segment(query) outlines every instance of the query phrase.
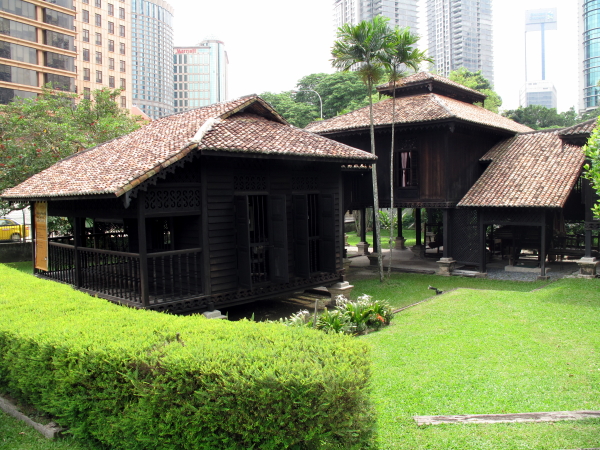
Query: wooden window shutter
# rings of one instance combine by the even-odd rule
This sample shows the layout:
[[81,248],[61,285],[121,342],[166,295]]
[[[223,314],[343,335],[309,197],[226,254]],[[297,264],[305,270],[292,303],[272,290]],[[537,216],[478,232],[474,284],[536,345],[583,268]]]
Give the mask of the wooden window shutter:
[[294,253],[294,263],[295,265],[294,272],[297,277],[310,278],[309,250],[308,233],[308,207],[306,195],[295,195],[292,197],[293,203],[293,211]]
[[413,150],[410,154],[411,163],[410,170],[410,180],[411,178],[410,186],[419,186],[419,152]]
[[240,288],[252,289],[251,266],[250,244],[249,227],[248,202],[247,196],[234,196],[235,214],[235,225],[237,241],[238,275],[238,284]]
[[270,249],[270,265],[271,281],[277,283],[287,283],[289,279],[287,236],[286,195],[271,195],[269,198],[269,223]]
[[321,194],[319,200],[321,224],[320,232],[321,244],[321,270],[325,272],[336,273],[336,253],[337,247],[335,220],[336,202],[336,198],[335,194]]

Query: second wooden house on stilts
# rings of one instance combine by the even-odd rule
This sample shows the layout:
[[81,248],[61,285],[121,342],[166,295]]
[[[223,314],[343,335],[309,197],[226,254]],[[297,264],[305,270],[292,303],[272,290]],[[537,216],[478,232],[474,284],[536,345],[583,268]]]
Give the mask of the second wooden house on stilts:
[[343,276],[342,258],[343,248],[342,165],[369,165],[376,158],[368,153],[291,126],[265,102],[256,95],[159,119],[130,134],[67,158],[2,194],[7,201],[31,202],[38,220],[44,215],[68,217],[73,224],[73,235],[53,238],[37,229],[35,273],[39,276],[72,284],[77,288],[116,302],[136,307],[178,312],[210,310],[340,281]]

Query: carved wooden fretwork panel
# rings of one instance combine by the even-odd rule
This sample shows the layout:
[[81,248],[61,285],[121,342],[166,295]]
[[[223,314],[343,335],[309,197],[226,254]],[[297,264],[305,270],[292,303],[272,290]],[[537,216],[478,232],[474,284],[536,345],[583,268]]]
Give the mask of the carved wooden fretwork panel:
[[172,183],[200,183],[201,179],[199,165],[195,161],[191,161],[186,164],[182,167],[178,167],[169,172],[164,175],[165,182]]
[[201,189],[197,188],[164,188],[162,189],[151,189],[146,193],[145,202],[145,208],[147,211],[160,212],[198,210],[201,206]]
[[319,186],[319,181],[317,176],[292,176],[292,190],[297,191],[318,190]]
[[264,175],[234,175],[234,190],[239,191],[263,191],[267,190],[267,177]]
[[413,138],[414,139],[400,139],[396,141],[397,143],[395,146],[396,152],[409,152],[416,151],[417,149],[417,140]]

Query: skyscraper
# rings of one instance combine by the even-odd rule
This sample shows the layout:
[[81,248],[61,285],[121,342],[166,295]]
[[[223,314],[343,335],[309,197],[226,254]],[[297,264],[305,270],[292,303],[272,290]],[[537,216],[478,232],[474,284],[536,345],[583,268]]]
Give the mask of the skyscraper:
[[228,59],[223,42],[215,39],[206,39],[196,46],[186,47],[175,47],[173,56],[174,70],[174,105],[176,113],[227,100],[228,92]]
[[74,46],[75,34],[74,25],[75,11],[72,0],[55,0],[51,2],[37,2],[33,3],[20,0],[1,0],[0,8],[0,103],[7,104],[16,97],[31,98],[42,92],[41,86],[51,82],[56,89],[75,92],[75,59],[76,55]]
[[463,67],[473,72],[481,70],[484,77],[493,83],[492,24],[492,0],[426,0],[428,36],[428,53],[434,60],[435,70],[441,75],[446,76],[452,71]]
[[75,43],[78,52],[76,61],[77,69],[77,77],[76,82],[77,92],[85,98],[90,98],[91,91],[108,87],[112,89],[120,88],[122,91],[118,100],[119,105],[123,108],[131,108],[132,104],[131,89],[131,57],[132,53],[131,38],[131,21],[130,0],[98,0],[75,0],[75,6],[78,13],[75,23],[77,32]]
[[153,119],[159,118],[173,113],[173,66],[172,62],[173,52],[173,9],[168,3],[162,0],[132,0],[131,22],[132,26],[132,67],[133,101],[134,105],[139,107],[142,111]]
[[417,7],[418,0],[334,0],[334,23],[335,31],[345,23],[349,23],[355,25],[363,20],[370,20],[377,15],[381,15],[390,19],[390,25],[401,27],[410,27],[412,32],[418,34]]
[[580,112],[592,110],[599,106],[600,87],[597,86],[600,79],[600,0],[579,0],[579,15],[580,19],[579,26],[579,70]]

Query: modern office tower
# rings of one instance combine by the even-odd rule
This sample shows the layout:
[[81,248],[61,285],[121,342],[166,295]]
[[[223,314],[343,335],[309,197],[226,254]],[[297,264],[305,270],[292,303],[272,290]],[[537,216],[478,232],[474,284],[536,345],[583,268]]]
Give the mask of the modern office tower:
[[599,102],[600,88],[597,83],[600,81],[600,0],[579,0],[579,70],[580,112],[590,111],[600,106]]
[[196,46],[186,47],[175,47],[173,56],[174,70],[174,105],[176,113],[228,100],[228,60],[223,41],[208,38]]
[[349,23],[355,25],[364,20],[369,20],[378,15],[384,16],[390,18],[390,25],[394,25],[400,27],[410,27],[412,32],[418,34],[418,29],[417,6],[418,0],[334,0],[334,23],[335,31],[345,23]]
[[546,9],[527,10],[525,14],[525,83],[520,91],[520,106],[526,107],[532,105],[538,105],[556,109],[557,103],[557,94],[553,83],[547,80],[547,67],[546,58],[548,45],[547,44],[548,33],[557,30],[557,8],[544,8]]
[[113,89],[118,88],[122,89],[118,103],[123,108],[132,108],[132,78],[131,58],[132,54],[131,35],[131,21],[130,0],[101,0],[76,0],[75,5],[78,12],[76,20],[77,76],[76,84],[78,93],[85,98],[89,98],[92,91],[108,87]]
[[132,4],[131,14],[132,34],[132,67],[133,103],[152,119],[156,119],[173,113],[173,37],[173,9],[167,2],[160,0],[130,0]]
[[532,105],[539,105],[548,108],[557,108],[557,92],[552,82],[548,81],[529,81],[520,90],[520,106],[526,107]]
[[0,0],[0,103],[7,104],[16,97],[33,97],[42,92],[41,86],[51,82],[55,88],[67,91],[75,91],[75,63],[76,53],[74,47],[75,34],[74,25],[75,11],[73,7],[73,0],[55,0],[51,3],[37,1],[29,2],[21,0]]
[[492,23],[492,0],[426,0],[427,25],[428,29],[428,53],[434,60],[434,67],[438,74],[446,76],[452,71],[463,67],[473,72],[481,70],[484,77],[493,83]]

